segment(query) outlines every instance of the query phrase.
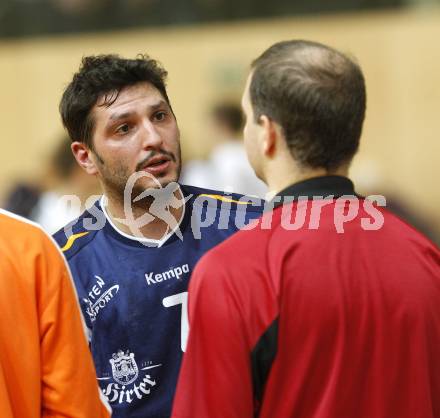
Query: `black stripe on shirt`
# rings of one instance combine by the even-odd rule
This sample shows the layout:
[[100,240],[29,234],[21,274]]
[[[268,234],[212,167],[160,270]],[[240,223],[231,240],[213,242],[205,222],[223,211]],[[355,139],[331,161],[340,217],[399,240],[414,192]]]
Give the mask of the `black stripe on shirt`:
[[258,405],[261,405],[265,387],[277,350],[278,330],[278,317],[271,324],[260,338],[251,353],[252,381],[253,381],[254,397]]

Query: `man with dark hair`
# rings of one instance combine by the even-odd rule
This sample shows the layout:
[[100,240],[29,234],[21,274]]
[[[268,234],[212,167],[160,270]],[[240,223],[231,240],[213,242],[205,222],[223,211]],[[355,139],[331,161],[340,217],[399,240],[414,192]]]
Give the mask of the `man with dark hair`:
[[365,111],[365,93],[364,78],[358,65],[336,50],[314,42],[289,41],[275,44],[254,61],[241,103],[246,114],[245,145],[253,168],[275,194],[274,210],[266,212],[254,228],[240,232],[205,255],[194,272],[189,291],[190,332],[175,399],[172,418],[373,418],[397,417],[402,418],[440,418],[440,250],[423,236],[382,207],[384,199],[378,199],[377,204],[356,195],[352,183],[347,177],[349,164],[358,147]]
[[99,382],[112,407],[114,417],[147,418],[169,418],[179,367],[187,336],[187,286],[194,266],[202,254],[238,230],[236,215],[241,220],[259,216],[262,209],[247,204],[238,196],[177,184],[181,165],[179,130],[165,88],[166,71],[155,61],[146,56],[126,59],[113,55],[84,57],[80,70],[64,92],[60,106],[63,121],[72,141],[71,148],[78,163],[86,172],[97,177],[104,192],[104,197],[83,214],[75,223],[54,234],[71,267],[81,306],[91,335],[90,342]]
[[[90,56],[83,58],[81,67],[79,72],[75,74],[72,81],[65,90],[59,107],[63,123],[70,137],[83,142],[90,147],[93,147],[93,135],[96,122],[93,115],[90,111],[95,105],[98,98],[102,99],[98,107],[109,107],[117,100],[120,90],[127,86],[133,86],[142,82],[147,82],[160,93],[161,98],[170,106],[165,84],[167,73],[157,61],[150,59],[146,56],[140,55],[135,59],[123,59],[115,55],[100,55],[98,56]],[[107,94],[101,98],[103,93]]]

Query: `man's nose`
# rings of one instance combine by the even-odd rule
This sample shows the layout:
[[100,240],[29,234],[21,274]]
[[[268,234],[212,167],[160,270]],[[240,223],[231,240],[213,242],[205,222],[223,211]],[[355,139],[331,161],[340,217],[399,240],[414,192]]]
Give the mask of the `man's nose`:
[[142,135],[143,145],[145,149],[154,148],[159,148],[162,144],[162,138],[156,126],[149,120],[142,123]]

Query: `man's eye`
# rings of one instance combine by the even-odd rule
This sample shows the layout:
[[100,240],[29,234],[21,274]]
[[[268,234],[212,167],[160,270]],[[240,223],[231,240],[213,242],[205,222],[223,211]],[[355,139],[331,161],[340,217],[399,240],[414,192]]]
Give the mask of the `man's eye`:
[[157,121],[161,121],[165,119],[167,115],[167,113],[163,111],[158,111],[160,112],[157,112],[154,116]]
[[129,132],[130,130],[130,128],[128,124],[124,124],[120,126],[116,129],[117,134],[118,133],[121,134],[125,134]]

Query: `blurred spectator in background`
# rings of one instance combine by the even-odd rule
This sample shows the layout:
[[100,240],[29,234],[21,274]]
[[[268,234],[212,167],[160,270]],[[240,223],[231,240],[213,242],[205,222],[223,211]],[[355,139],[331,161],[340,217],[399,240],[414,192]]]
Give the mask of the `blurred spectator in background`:
[[42,192],[40,187],[38,185],[24,182],[17,182],[7,194],[4,202],[2,206],[8,211],[26,218],[33,220],[32,213],[39,201]]
[[190,161],[184,166],[182,174],[182,183],[224,191],[264,197],[268,189],[262,181],[257,178],[247,159],[242,141],[243,114],[239,105],[230,103],[218,103],[212,110],[210,116],[210,131],[207,135],[212,135],[217,145],[213,149],[207,162],[196,160]]
[[2,205],[6,210],[38,223],[49,233],[53,233],[80,215],[86,204],[87,199],[97,193],[97,183],[94,178],[85,174],[76,163],[70,148],[70,144],[64,136],[56,146],[45,169],[43,169],[43,175],[31,182],[20,181],[9,191]]
[[385,177],[379,163],[373,159],[364,157],[359,157],[354,166],[350,168],[351,175],[357,187],[359,193],[364,196],[379,195],[385,196],[387,209],[428,237],[432,241],[440,247],[440,232],[435,217],[413,204],[418,200],[409,198],[401,189],[398,184],[391,184]]
[[80,215],[83,210],[88,198],[97,194],[97,183],[95,178],[86,174],[76,163],[70,148],[70,143],[64,136],[56,148],[51,158],[45,177],[45,190],[40,197],[38,203],[32,212],[31,217],[45,229],[49,233],[53,233]]

